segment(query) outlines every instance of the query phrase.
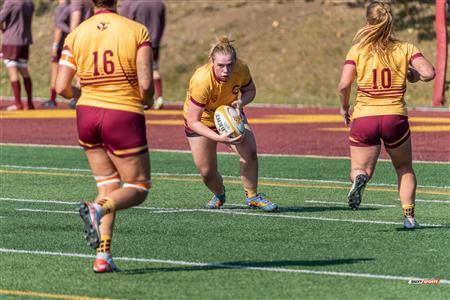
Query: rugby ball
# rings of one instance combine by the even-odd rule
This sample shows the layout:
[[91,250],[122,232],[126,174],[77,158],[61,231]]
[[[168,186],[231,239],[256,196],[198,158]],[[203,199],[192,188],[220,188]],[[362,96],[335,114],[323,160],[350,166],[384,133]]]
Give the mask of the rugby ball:
[[216,128],[220,134],[227,133],[232,138],[240,136],[244,133],[244,124],[243,119],[239,113],[232,106],[222,105],[217,108],[214,113],[214,121]]

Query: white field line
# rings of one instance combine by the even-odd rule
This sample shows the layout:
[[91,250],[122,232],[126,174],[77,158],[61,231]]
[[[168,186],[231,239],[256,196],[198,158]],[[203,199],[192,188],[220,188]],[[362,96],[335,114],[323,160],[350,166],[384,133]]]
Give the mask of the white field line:
[[450,204],[450,200],[431,200],[419,199],[414,200],[417,202],[433,203],[443,203]]
[[78,214],[78,212],[76,211],[66,211],[50,210],[36,209],[22,208],[18,208],[20,209],[16,209],[16,211],[29,212],[37,212],[48,213],[65,214]]
[[[321,201],[311,200],[307,200],[304,202],[308,203],[312,203],[327,204],[338,204],[344,206],[346,206],[346,203],[342,202]],[[365,203],[362,205],[367,206],[385,207],[392,208],[396,207],[398,206],[394,205],[376,204],[372,203]]]
[[[258,156],[273,157],[283,157],[306,158],[331,159],[349,160],[349,157],[345,156],[332,156],[310,155],[282,154],[274,154],[258,153]],[[79,149],[83,149],[79,146],[73,145],[65,145],[43,144],[31,144],[23,143],[25,144],[17,143],[0,143],[0,146],[4,145],[5,146],[35,147],[48,148],[56,148]],[[177,153],[191,153],[191,150],[185,150],[163,149],[151,149],[150,152]],[[446,161],[424,161],[416,160],[412,163],[425,164],[450,164],[450,162]],[[218,154],[223,155],[235,155],[235,153],[229,152],[218,152]],[[377,161],[390,162],[390,159],[379,159]]]
[[[137,207],[136,207],[135,209],[151,210],[151,213],[186,213],[184,212],[193,213],[199,212],[204,213],[209,213],[228,214],[246,216],[251,216],[265,218],[281,218],[303,220],[323,221],[340,222],[361,223],[383,225],[403,225],[403,223],[399,222],[376,220],[352,219],[345,219],[321,217],[312,217],[292,215],[288,215],[276,213],[250,213],[242,210],[238,211],[234,209],[222,209],[218,210],[204,209],[188,209],[166,208]],[[41,209],[22,208],[16,209],[16,211],[41,213],[72,214],[77,214],[77,212],[71,211],[45,210]],[[419,224],[424,227],[446,228],[450,228],[450,225],[440,224]]]
[[[267,177],[259,177],[259,179],[266,180],[275,181],[298,182],[325,183],[343,184],[349,186],[352,184],[348,181],[330,180],[309,179],[295,178]],[[88,169],[68,168],[47,167],[43,166],[28,166],[10,165],[6,164],[4,165],[0,165],[0,167],[17,169],[42,170],[58,171],[81,172],[92,172]],[[196,177],[200,177],[199,173],[161,173],[153,172],[152,175],[155,176],[174,176],[181,177],[179,176]],[[422,188],[449,189],[450,189],[450,186],[443,186],[421,185],[417,185],[417,187]],[[397,187],[397,184],[379,183],[370,183],[371,186],[378,186]],[[222,175],[222,177],[232,179],[240,179],[240,176]]]
[[[114,257],[115,262],[116,261],[149,263],[177,265],[210,268],[219,268],[228,269],[247,270],[265,272],[288,273],[296,273],[312,275],[337,276],[344,277],[350,277],[374,279],[395,280],[403,281],[427,279],[426,277],[422,278],[414,276],[401,276],[378,274],[362,273],[327,271],[320,271],[305,269],[295,269],[271,267],[246,266],[242,265],[223,264],[217,263],[193,262],[188,261],[166,260],[147,258],[118,257]],[[24,254],[46,256],[50,256],[69,257],[94,259],[95,255],[90,255],[79,253],[53,252],[47,251],[25,250],[0,248],[0,253]],[[446,279],[439,279],[441,284],[450,284],[450,280]]]

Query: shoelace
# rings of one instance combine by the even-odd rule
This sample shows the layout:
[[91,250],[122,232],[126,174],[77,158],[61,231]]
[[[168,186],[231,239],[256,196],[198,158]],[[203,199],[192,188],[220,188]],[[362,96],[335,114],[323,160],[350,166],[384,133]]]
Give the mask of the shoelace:
[[266,204],[270,204],[273,203],[269,200],[263,197],[267,195],[263,194],[258,194],[255,200],[259,200],[259,201],[264,203]]

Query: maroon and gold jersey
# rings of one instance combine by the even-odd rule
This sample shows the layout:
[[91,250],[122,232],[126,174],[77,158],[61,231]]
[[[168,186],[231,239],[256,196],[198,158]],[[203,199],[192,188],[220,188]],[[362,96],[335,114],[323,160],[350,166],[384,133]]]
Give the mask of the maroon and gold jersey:
[[385,115],[407,115],[406,104],[404,100],[404,95],[406,91],[406,80],[408,68],[411,61],[418,57],[422,56],[419,50],[412,44],[405,42],[396,42],[390,55],[391,60],[388,65],[375,54],[358,49],[358,44],[354,45],[347,54],[345,64],[351,64],[356,66],[356,76],[358,88],[357,92],[356,103],[353,114],[353,118],[357,118],[366,116]]
[[82,94],[76,105],[82,105],[128,111],[143,114],[143,105],[138,84],[136,60],[137,50],[144,46],[151,46],[147,29],[143,25],[121,16],[111,10],[101,10],[92,17],[82,23],[72,32],[66,38],[60,64],[75,69],[80,79]]
[[238,96],[241,89],[249,85],[252,81],[251,75],[248,66],[240,60],[237,61],[231,76],[226,82],[221,81],[216,78],[213,69],[213,65],[209,63],[197,69],[191,78],[187,94],[184,105],[184,117],[186,120],[188,107],[191,105],[195,105],[204,108],[201,118],[201,122],[210,128],[214,128],[214,112],[216,108],[222,105],[231,105],[231,103],[238,99]]

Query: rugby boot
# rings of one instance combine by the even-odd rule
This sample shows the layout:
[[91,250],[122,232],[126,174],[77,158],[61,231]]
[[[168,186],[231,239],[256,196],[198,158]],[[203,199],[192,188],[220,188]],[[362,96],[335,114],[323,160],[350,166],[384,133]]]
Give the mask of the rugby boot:
[[99,228],[100,222],[100,212],[98,206],[93,203],[88,202],[80,203],[79,212],[80,216],[85,224],[85,238],[87,242],[88,246],[89,246],[95,249],[99,246],[100,242],[100,232]]
[[98,253],[93,265],[93,272],[98,273],[119,272],[120,270],[115,264],[110,253]]
[[215,195],[214,195],[211,200],[207,203],[206,208],[213,209],[218,209],[222,207],[226,200],[225,194],[222,200],[221,200]]
[[354,210],[358,209],[362,199],[362,194],[366,185],[368,181],[368,176],[364,174],[360,174],[356,176],[356,177],[348,194],[348,204],[351,209]]
[[263,194],[258,194],[254,197],[247,198],[245,202],[248,207],[252,208],[256,208],[260,209],[264,211],[274,211],[278,209],[278,205],[269,200],[265,198]]

